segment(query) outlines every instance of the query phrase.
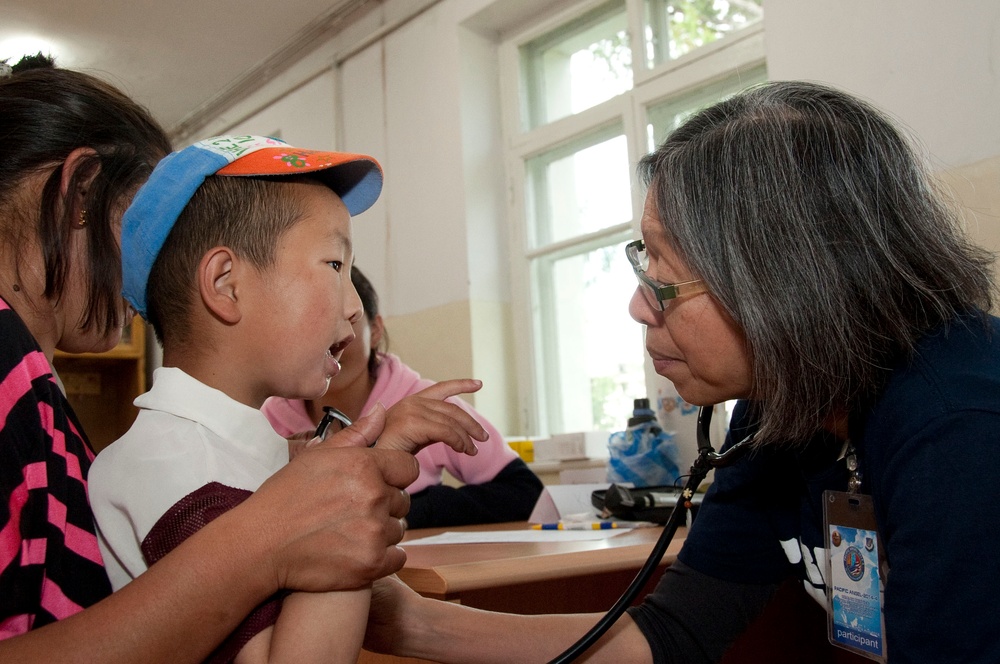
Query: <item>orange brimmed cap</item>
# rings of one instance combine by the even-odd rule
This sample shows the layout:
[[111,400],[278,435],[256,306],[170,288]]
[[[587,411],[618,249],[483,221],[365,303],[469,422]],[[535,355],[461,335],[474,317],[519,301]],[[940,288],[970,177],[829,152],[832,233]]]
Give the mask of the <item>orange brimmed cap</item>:
[[207,177],[212,175],[258,177],[307,175],[331,188],[341,199],[352,216],[367,210],[379,198],[383,181],[382,169],[375,159],[366,155],[295,148],[278,139],[256,136],[219,136],[201,141],[169,155],[159,162],[148,180],[138,191],[122,221],[123,295],[144,319],[146,315],[146,287],[153,264],[181,212]]

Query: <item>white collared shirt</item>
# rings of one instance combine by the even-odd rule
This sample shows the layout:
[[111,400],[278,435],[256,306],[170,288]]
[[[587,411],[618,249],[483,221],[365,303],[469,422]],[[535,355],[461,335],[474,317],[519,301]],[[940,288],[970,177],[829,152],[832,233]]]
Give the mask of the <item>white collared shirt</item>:
[[160,368],[155,371],[152,389],[134,400],[140,411],[134,424],[122,438],[100,452],[89,473],[89,493],[105,565],[113,586],[117,590],[148,568],[139,546],[159,518],[179,500],[210,482],[253,491],[265,480],[288,462],[288,442],[275,432],[260,411],[233,400],[222,392],[204,384],[176,368]]

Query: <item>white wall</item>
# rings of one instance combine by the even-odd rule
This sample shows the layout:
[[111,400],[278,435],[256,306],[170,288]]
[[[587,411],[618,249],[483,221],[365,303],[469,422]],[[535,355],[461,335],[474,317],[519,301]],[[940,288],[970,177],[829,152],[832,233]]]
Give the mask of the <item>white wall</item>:
[[989,0],[954,0],[945,4],[937,0],[768,0],[765,5],[767,66],[772,79],[803,78],[831,83],[867,98],[902,121],[921,139],[942,167],[956,167],[1000,154],[1000,2]]
[[[299,86],[288,94],[269,105],[250,119],[228,128],[226,133],[237,134],[253,134],[279,137],[294,146],[331,150],[336,148],[336,124],[334,115],[328,112],[334,102],[334,73],[331,67]],[[315,111],[322,108],[322,112]]]
[[383,46],[380,42],[365,49],[341,67],[338,73],[337,99],[344,97],[343,89],[349,90],[348,103],[339,103],[336,108],[341,120],[338,130],[338,149],[369,154],[377,158],[386,170],[383,195],[374,207],[354,220],[353,227],[356,263],[366,274],[380,295],[382,314],[392,311],[388,273],[390,232],[387,215],[387,202],[395,186],[395,177],[389,163],[385,126],[385,90],[381,80],[372,80],[370,72],[383,70]]
[[[333,127],[339,148],[375,154],[386,168],[386,187],[382,200],[354,223],[358,259],[381,293],[393,347],[420,372],[437,379],[474,374],[488,384],[474,402],[507,433],[518,433],[514,397],[507,241],[495,47],[504,31],[554,3],[519,0],[387,0],[362,21],[207,127],[202,136],[228,130],[273,131],[277,126],[294,144],[301,128],[304,142],[323,141]],[[1000,251],[1000,76],[1000,1],[957,0],[947,4],[929,0],[766,0],[765,37],[769,76],[777,79],[798,78],[825,81],[867,97],[913,128],[958,196],[977,209],[970,219],[977,240]],[[326,71],[332,71],[335,100],[323,101],[331,86]],[[413,16],[397,27],[392,22]]]
[[772,79],[809,79],[829,83],[863,96],[898,119],[925,149],[931,166],[945,185],[945,192],[959,203],[971,238],[992,251],[1000,254],[1000,2],[989,0],[955,0],[946,4],[933,0],[838,0],[769,0],[766,4],[766,45],[768,73]]

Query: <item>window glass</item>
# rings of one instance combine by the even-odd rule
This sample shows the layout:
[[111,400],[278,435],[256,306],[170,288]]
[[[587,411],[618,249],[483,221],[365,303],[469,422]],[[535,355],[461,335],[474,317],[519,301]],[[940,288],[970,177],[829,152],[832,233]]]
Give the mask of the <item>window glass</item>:
[[735,73],[719,81],[698,88],[688,93],[673,97],[663,102],[650,106],[647,110],[647,150],[652,151],[672,132],[676,129],[689,117],[699,110],[731,96],[742,89],[766,80],[766,68],[762,65],[748,71]]
[[[524,203],[514,212],[516,269],[526,270],[526,281],[518,273],[517,303],[519,336],[531,345],[517,357],[526,434],[538,435],[595,430],[620,430],[631,412],[633,399],[648,396],[645,379],[651,369],[645,357],[642,328],[627,315],[628,302],[637,284],[622,247],[637,236],[640,209],[631,157],[649,152],[692,113],[765,78],[762,26],[743,32],[743,39],[725,37],[762,19],[762,0],[589,0],[565,5],[579,9],[557,26],[531,30],[505,44],[502,66],[505,79],[517,78],[519,84],[504,90],[518,96],[504,103],[509,162],[519,176],[511,180],[513,199]],[[681,57],[713,42],[720,42],[692,57]],[[633,66],[645,70],[634,78]]]
[[526,161],[527,197],[531,246],[535,248],[627,222],[631,219],[630,171],[626,139],[619,125],[593,133]]
[[651,69],[658,65],[678,58],[702,46],[718,40],[760,19],[763,13],[761,0],[645,0],[644,15],[645,48],[647,68]]
[[632,59],[624,0],[619,0],[602,6],[521,47],[522,78],[525,90],[523,125],[527,128],[536,127],[590,108],[632,88]]
[[535,266],[542,344],[543,381],[548,413],[548,422],[553,431],[620,430],[632,407],[632,398],[646,393],[643,363],[642,327],[628,316],[628,302],[635,289],[635,279],[624,252],[626,237],[622,241],[570,255],[536,259]]

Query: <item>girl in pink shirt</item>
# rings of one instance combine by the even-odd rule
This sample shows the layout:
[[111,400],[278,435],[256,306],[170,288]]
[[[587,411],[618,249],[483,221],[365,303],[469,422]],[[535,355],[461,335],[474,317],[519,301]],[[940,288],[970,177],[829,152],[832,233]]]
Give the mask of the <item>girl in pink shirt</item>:
[[[410,527],[415,528],[526,520],[542,490],[542,483],[507,444],[497,429],[459,397],[452,400],[475,417],[489,433],[489,440],[478,444],[479,453],[474,456],[458,454],[446,445],[430,445],[415,455],[421,467],[419,478],[407,488],[411,496],[411,507],[407,520]],[[376,293],[371,283],[355,266],[350,275],[363,303],[365,313],[354,326],[355,340],[345,349],[341,359],[341,372],[333,378],[326,394],[320,400],[294,400],[272,397],[265,402],[262,411],[278,433],[288,438],[302,433],[311,436],[323,414],[323,406],[334,406],[354,420],[381,402],[387,409],[405,398],[433,385],[434,381],[423,378],[393,354],[378,350],[387,340]],[[441,485],[443,468],[465,485],[458,488]]]

